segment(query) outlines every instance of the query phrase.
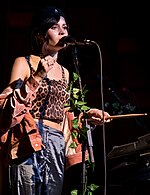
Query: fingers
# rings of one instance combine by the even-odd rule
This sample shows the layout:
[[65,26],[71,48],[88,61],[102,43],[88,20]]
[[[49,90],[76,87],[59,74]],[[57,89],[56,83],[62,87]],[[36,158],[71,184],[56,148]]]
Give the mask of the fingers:
[[93,108],[95,109],[91,109],[87,112],[88,114],[88,116],[102,119],[103,118],[103,114],[105,118],[109,116],[111,116],[106,112],[104,110],[104,112],[101,110],[97,109]]
[[90,122],[96,125],[99,125],[103,123],[104,122],[109,122],[112,120],[108,117],[110,116],[109,113],[98,109],[90,109],[88,112],[89,119],[87,120]]
[[104,122],[110,122],[111,121],[109,117],[110,116],[109,113],[104,111],[103,113],[102,110],[98,110],[100,111],[97,111],[96,117],[94,117],[96,121],[97,120],[101,122],[101,123]]
[[52,67],[55,63],[55,59],[54,59],[51,57],[48,56],[44,58],[44,59],[49,67],[50,66],[52,65]]
[[54,58],[49,55],[41,59],[38,65],[35,75],[39,75],[39,77],[44,78],[45,78],[47,74],[53,67],[56,61]]
[[[43,66],[48,66],[46,67],[52,68],[54,65],[56,61],[55,62],[55,58],[54,60],[51,56],[46,56],[45,58],[41,59],[41,64],[42,62]],[[49,69],[48,68],[48,70],[49,70]]]

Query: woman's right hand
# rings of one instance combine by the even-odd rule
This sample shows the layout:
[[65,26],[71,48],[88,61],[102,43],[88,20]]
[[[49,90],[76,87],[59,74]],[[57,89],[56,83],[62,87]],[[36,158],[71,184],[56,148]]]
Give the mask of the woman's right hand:
[[35,77],[40,79],[40,80],[44,78],[45,76],[46,78],[47,73],[52,69],[55,63],[55,59],[49,55],[41,59],[38,65],[36,72],[34,74]]

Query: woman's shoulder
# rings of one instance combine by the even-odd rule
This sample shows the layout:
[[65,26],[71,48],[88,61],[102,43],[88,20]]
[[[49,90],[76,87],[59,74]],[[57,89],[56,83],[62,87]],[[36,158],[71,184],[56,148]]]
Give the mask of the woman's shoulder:
[[30,71],[30,68],[27,60],[25,56],[18,56],[20,57],[16,57],[14,63],[14,65],[13,66],[17,68],[15,69],[19,69],[27,73]]
[[30,73],[30,69],[28,64],[24,56],[18,56],[20,57],[16,57],[13,64],[11,74],[11,81],[15,79],[17,79],[17,77],[20,77],[21,79],[25,79],[29,77]]
[[27,65],[27,61],[25,57],[26,56],[19,56],[15,58],[14,63],[14,64],[18,65],[25,64]]

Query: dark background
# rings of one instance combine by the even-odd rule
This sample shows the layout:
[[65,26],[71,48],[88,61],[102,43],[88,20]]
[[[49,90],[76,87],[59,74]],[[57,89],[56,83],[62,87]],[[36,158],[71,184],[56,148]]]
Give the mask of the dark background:
[[[93,180],[100,186],[100,190],[98,194],[102,191],[104,180],[103,144],[106,144],[106,152],[108,154],[112,150],[113,146],[117,146],[137,141],[139,137],[149,133],[150,131],[150,122],[149,118],[150,108],[150,97],[149,52],[149,23],[150,13],[146,4],[132,3],[124,0],[120,3],[112,2],[114,3],[100,1],[98,6],[94,1],[89,3],[76,1],[72,2],[66,0],[46,1],[39,2],[32,0],[21,1],[17,0],[7,0],[1,5],[0,20],[0,34],[1,38],[0,45],[0,89],[1,91],[7,86],[12,65],[15,57],[29,54],[30,48],[30,38],[29,31],[31,19],[34,10],[42,4],[47,4],[61,8],[65,13],[68,19],[70,26],[70,33],[74,38],[83,40],[87,39],[95,41],[99,45],[102,58],[102,65],[100,62],[100,57],[97,45],[78,47],[78,58],[80,71],[83,84],[86,84],[88,90],[87,100],[90,107],[102,108],[102,94],[104,98],[105,108],[111,115],[118,114],[141,113],[146,113],[149,115],[142,117],[135,117],[119,119],[115,119],[110,123],[105,125],[105,129],[102,127],[97,127],[93,134],[93,147],[96,164]],[[118,187],[112,185],[111,168],[125,161],[123,156],[120,160],[116,159],[113,162],[108,160],[108,188],[114,194],[123,194]],[[69,50],[65,57],[66,66],[70,71],[74,69],[72,54]],[[119,172],[118,178],[123,178],[124,174],[124,170]],[[112,103],[118,103],[120,108],[112,107]],[[139,154],[131,160],[135,162]],[[103,83],[103,89],[101,92],[101,80]],[[129,174],[124,176],[128,181]],[[130,149],[126,152],[130,154]],[[131,158],[135,155],[133,154]]]

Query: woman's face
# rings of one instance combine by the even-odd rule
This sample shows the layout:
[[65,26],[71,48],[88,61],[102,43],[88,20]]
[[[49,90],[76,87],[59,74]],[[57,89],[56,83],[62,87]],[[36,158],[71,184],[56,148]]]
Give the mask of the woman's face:
[[63,47],[58,46],[57,44],[62,37],[67,36],[68,36],[68,25],[66,23],[65,19],[61,16],[59,21],[57,22],[59,23],[57,23],[50,28],[48,30],[45,37],[46,39],[45,45],[48,51],[57,51],[61,49]]

